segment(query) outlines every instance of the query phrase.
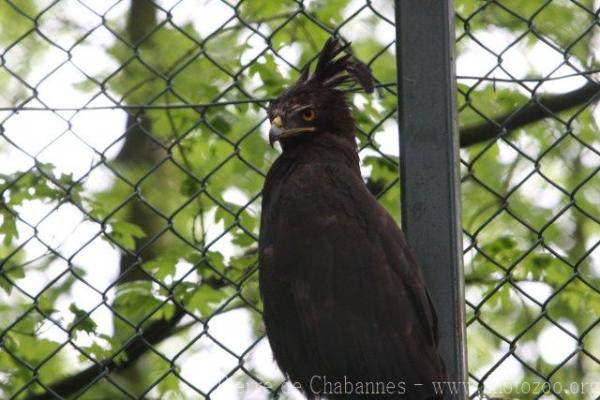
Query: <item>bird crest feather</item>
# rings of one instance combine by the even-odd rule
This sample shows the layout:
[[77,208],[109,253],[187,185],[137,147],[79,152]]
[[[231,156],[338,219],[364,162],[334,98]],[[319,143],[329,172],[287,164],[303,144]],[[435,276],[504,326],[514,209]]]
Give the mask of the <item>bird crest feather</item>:
[[352,81],[357,83],[368,93],[372,93],[374,89],[373,78],[368,66],[357,59],[350,54],[339,55],[349,48],[351,43],[341,44],[337,38],[329,38],[325,44],[319,55],[316,67],[312,75],[310,75],[310,62],[305,66],[301,73],[298,83],[303,84],[316,83],[323,87],[334,88]]

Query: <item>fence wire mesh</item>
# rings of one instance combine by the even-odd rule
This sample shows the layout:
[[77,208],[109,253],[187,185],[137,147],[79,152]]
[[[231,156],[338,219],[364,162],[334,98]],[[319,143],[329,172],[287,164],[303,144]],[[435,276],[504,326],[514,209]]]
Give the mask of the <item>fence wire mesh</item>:
[[[261,183],[277,152],[268,146],[265,107],[333,33],[353,42],[353,52],[370,66],[378,82],[374,98],[350,89],[364,176],[369,187],[397,219],[399,214],[393,1],[383,1],[168,1],[1,0],[0,5],[0,193],[1,235],[0,300],[0,397],[24,399],[251,398],[297,398],[272,361],[261,323],[257,279],[256,249]],[[597,67],[598,9],[592,1],[463,1],[455,1],[463,181],[463,208],[471,395],[475,398],[509,391],[507,398],[596,398],[600,365],[600,266],[600,142],[595,104],[600,88],[593,77]],[[567,392],[572,381],[578,383],[579,393]]]
[[597,100],[600,87],[597,81],[598,3],[571,1],[486,1],[458,3],[456,11],[457,45],[459,49],[459,92],[462,156],[463,221],[465,252],[468,346],[472,397],[482,393],[494,393],[504,398],[553,398],[567,399],[598,398],[600,315],[599,277],[600,255],[600,155]]
[[[3,86],[1,128],[3,157],[2,194],[2,306],[0,320],[0,390],[3,398],[262,398],[281,394],[283,379],[270,357],[260,320],[256,257],[260,189],[266,172],[277,153],[268,146],[265,108],[269,99],[296,78],[300,67],[317,53],[324,40],[332,34],[365,33],[368,27],[393,28],[392,4],[314,4],[247,1],[177,2],[143,0],[104,2],[58,0],[53,2],[1,2],[0,19],[3,26],[0,82]],[[373,170],[369,186],[392,205],[398,198],[397,154],[383,154],[376,135],[382,133],[395,141],[393,116],[395,111],[393,35],[384,41],[362,40],[361,58],[381,72],[377,100],[362,99],[360,146],[365,166]]]

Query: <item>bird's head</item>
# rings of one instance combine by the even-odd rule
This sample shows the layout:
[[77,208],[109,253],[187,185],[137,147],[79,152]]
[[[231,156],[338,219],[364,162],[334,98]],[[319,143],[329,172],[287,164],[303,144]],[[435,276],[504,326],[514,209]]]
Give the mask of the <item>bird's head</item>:
[[366,65],[348,54],[337,57],[348,48],[350,44],[341,45],[337,39],[331,37],[325,44],[319,56],[316,68],[311,75],[310,70],[310,63],[305,66],[298,81],[282,93],[269,105],[268,114],[271,125],[269,136],[270,144],[280,141],[284,150],[288,145],[325,133],[343,135],[354,141],[354,125],[350,111],[340,87],[356,81],[368,93],[374,92],[373,79],[369,69]]

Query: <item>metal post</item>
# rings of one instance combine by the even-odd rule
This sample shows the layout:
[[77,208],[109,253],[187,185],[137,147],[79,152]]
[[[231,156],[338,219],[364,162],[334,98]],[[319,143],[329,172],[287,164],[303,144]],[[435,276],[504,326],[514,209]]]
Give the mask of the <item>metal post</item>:
[[[440,332],[440,350],[445,360],[450,381],[463,382],[467,380],[465,349],[464,298],[461,229],[459,194],[460,185],[459,174],[458,132],[456,121],[454,53],[454,14],[452,0],[396,0],[398,94],[402,196],[402,217],[403,229],[422,266],[425,280],[437,310]],[[467,399],[467,392],[463,394],[455,398]]]

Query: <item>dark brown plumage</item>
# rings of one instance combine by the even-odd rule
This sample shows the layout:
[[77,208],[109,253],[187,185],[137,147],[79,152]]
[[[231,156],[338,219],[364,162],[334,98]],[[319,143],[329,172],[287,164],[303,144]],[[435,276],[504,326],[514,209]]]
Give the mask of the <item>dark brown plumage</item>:
[[283,152],[270,169],[264,187],[259,251],[260,271],[260,287],[264,302],[264,320],[269,340],[277,363],[294,385],[300,385],[307,398],[366,399],[365,390],[380,392],[377,398],[436,399],[431,382],[445,380],[445,368],[437,350],[437,334],[436,317],[417,263],[398,226],[367,189],[361,177],[352,117],[339,86],[355,81],[368,92],[373,92],[373,80],[367,67],[349,55],[338,56],[348,47],[331,38],[324,46],[313,74],[306,67],[297,83],[285,91],[270,106],[269,115],[272,125],[269,139],[281,142]]

